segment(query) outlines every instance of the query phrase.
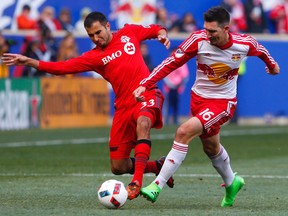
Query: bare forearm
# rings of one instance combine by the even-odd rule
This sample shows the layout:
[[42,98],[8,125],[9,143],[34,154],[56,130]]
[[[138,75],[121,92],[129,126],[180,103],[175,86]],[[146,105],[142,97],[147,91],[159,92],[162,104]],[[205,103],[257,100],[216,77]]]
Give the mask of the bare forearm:
[[25,66],[28,66],[38,69],[39,65],[39,60],[31,59],[33,58],[28,58],[26,62],[25,63],[24,62]]

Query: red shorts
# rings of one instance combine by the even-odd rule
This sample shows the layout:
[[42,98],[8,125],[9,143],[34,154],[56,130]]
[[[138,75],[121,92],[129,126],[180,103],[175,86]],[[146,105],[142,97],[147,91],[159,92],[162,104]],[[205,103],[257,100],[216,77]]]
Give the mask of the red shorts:
[[201,122],[203,126],[203,134],[199,136],[202,138],[207,138],[215,135],[219,133],[220,129],[220,126],[232,118],[233,115],[236,107],[237,102],[236,98],[232,99],[209,99],[203,98],[192,92],[191,97],[191,102],[190,107],[192,115],[198,118]]
[[152,128],[160,128],[163,126],[162,117],[162,109],[164,98],[160,90],[158,89],[152,89],[154,90],[147,91],[143,94],[145,97],[145,102],[131,102],[131,106],[127,107],[128,106],[116,110],[114,115],[113,122],[110,134],[110,140],[109,144],[110,150],[110,159],[118,159],[129,158],[132,150],[135,146],[137,139],[136,128],[137,124],[137,120],[139,116],[145,116],[150,118],[152,123]]

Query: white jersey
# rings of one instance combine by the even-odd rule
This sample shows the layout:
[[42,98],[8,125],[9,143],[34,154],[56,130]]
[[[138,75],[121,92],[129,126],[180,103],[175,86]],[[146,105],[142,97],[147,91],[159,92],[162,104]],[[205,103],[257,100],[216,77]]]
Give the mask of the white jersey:
[[267,50],[254,39],[250,36],[242,34],[237,34],[229,33],[229,42],[221,48],[210,44],[210,42],[207,37],[205,30],[192,33],[179,47],[174,53],[153,70],[149,77],[141,81],[141,85],[148,88],[191,59],[196,56],[197,71],[196,72],[196,79],[194,84],[191,89],[198,95],[205,98],[210,98],[231,99],[236,97],[238,72],[242,60],[247,56],[256,56],[263,60],[268,68],[275,68],[276,63]]

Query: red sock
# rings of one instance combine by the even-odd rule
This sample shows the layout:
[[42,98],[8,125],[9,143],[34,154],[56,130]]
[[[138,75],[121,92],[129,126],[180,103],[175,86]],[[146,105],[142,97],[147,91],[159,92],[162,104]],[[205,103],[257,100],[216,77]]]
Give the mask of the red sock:
[[135,160],[135,170],[132,182],[138,181],[141,187],[142,185],[143,177],[146,166],[150,156],[151,146],[151,142],[150,140],[142,139],[143,140],[138,140],[134,150]]
[[145,169],[144,173],[153,173],[158,174],[159,172],[159,167],[158,169],[156,160],[152,161],[148,161],[147,164],[147,165]]

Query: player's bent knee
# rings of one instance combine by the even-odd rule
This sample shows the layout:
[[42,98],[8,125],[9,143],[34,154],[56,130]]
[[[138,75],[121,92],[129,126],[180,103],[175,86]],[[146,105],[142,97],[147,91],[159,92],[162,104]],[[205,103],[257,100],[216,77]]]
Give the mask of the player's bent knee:
[[177,130],[176,132],[177,136],[183,138],[181,137],[185,137],[188,133],[188,132],[185,126],[181,125]]
[[123,168],[119,167],[111,167],[111,172],[115,175],[121,175],[126,173],[126,169],[124,170]]
[[145,131],[150,130],[151,126],[151,122],[149,118],[141,118],[141,120],[138,120],[137,125],[137,129],[139,129],[143,131],[143,130]]

